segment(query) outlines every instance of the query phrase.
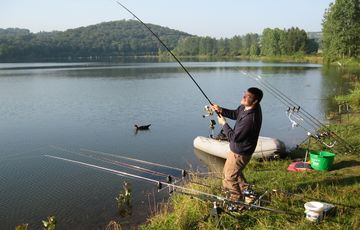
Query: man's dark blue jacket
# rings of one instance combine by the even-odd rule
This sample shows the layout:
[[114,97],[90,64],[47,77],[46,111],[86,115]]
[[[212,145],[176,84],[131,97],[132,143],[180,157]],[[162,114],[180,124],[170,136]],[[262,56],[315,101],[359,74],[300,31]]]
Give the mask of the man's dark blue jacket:
[[262,113],[260,104],[257,104],[254,108],[244,111],[245,107],[241,105],[235,110],[231,110],[223,108],[222,109],[221,115],[228,118],[232,119],[236,121],[235,125],[233,129],[226,123],[223,127],[224,132],[228,138],[230,143],[230,150],[235,153],[242,155],[252,155],[255,150],[257,143],[261,127],[262,121]]

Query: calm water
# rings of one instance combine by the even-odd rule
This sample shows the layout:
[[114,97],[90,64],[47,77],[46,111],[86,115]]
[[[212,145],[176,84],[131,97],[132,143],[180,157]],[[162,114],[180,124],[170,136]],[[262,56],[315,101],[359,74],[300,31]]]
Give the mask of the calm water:
[[[210,120],[202,118],[204,107],[207,101],[177,63],[127,63],[123,64],[89,63],[33,63],[29,64],[0,64],[0,219],[1,229],[14,229],[15,225],[28,222],[30,229],[40,229],[41,220],[52,214],[58,218],[58,229],[91,229],[104,228],[110,220],[119,220],[125,224],[135,225],[144,220],[150,209],[147,204],[154,199],[160,199],[153,185],[131,180],[134,196],[134,218],[118,218],[115,199],[122,187],[123,178],[103,172],[70,163],[44,157],[44,153],[84,161],[125,171],[129,170],[76,154],[86,149],[122,155],[181,168],[205,168],[194,153],[192,142],[197,135],[209,135],[208,125]],[[195,79],[213,102],[229,108],[237,107],[244,90],[252,86],[258,86],[256,81],[241,74],[241,70],[260,75],[265,79],[303,107],[314,116],[323,121],[329,105],[328,97],[337,92],[344,83],[318,65],[302,64],[277,64],[257,62],[185,62]],[[264,120],[261,135],[279,138],[290,148],[305,139],[307,133],[302,129],[292,129],[285,112],[287,108],[266,91],[262,103]],[[152,123],[150,131],[134,133],[134,124],[147,124]]]

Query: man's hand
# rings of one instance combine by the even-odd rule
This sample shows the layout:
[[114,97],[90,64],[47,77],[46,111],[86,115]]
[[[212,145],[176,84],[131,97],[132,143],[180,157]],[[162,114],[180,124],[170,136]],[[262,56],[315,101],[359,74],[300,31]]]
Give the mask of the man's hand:
[[220,113],[222,112],[222,108],[216,104],[212,104],[214,105],[211,105],[211,107],[215,112]]
[[226,120],[223,116],[219,114],[218,117],[218,123],[223,126],[226,124]]

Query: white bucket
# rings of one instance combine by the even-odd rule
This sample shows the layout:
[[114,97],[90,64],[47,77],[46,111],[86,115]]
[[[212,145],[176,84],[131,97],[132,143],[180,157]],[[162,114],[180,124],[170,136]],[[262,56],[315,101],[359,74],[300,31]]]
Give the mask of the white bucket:
[[324,204],[320,202],[315,201],[311,201],[304,204],[305,209],[306,219],[307,219],[314,222],[318,222],[322,220],[323,216]]

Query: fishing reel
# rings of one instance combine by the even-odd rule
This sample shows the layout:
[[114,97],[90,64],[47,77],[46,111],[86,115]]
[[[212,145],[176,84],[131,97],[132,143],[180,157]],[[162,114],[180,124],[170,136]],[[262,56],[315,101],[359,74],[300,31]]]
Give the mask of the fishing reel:
[[[317,141],[322,144],[328,148],[332,148],[336,145],[337,141],[332,138],[331,132],[325,131],[323,132],[318,132],[314,134],[308,133],[308,137],[309,136],[313,138]],[[329,142],[327,143],[323,140],[325,139],[327,139],[332,142]]]
[[208,116],[212,116],[214,114],[214,110],[210,107],[212,106],[207,105],[205,106],[204,107],[204,111],[207,113],[204,115],[202,115],[203,117],[204,118]]
[[[204,107],[204,112],[205,110],[206,114],[202,115],[203,118],[213,116],[214,114],[214,110],[210,107],[212,106],[207,105],[205,106]],[[209,128],[212,129],[214,129],[216,124],[215,120],[211,119],[210,122]]]
[[[204,105],[204,110],[206,114],[203,114],[202,117],[204,118],[213,116],[215,111],[212,109],[210,105],[206,105],[205,107]],[[209,136],[212,137],[214,136],[214,128],[215,130],[216,121],[212,119],[210,119],[210,123],[209,126],[210,132]]]
[[257,195],[254,190],[253,187],[253,185],[249,184],[242,192],[244,198],[244,202],[247,204],[249,204],[254,203],[254,202],[256,199]]

